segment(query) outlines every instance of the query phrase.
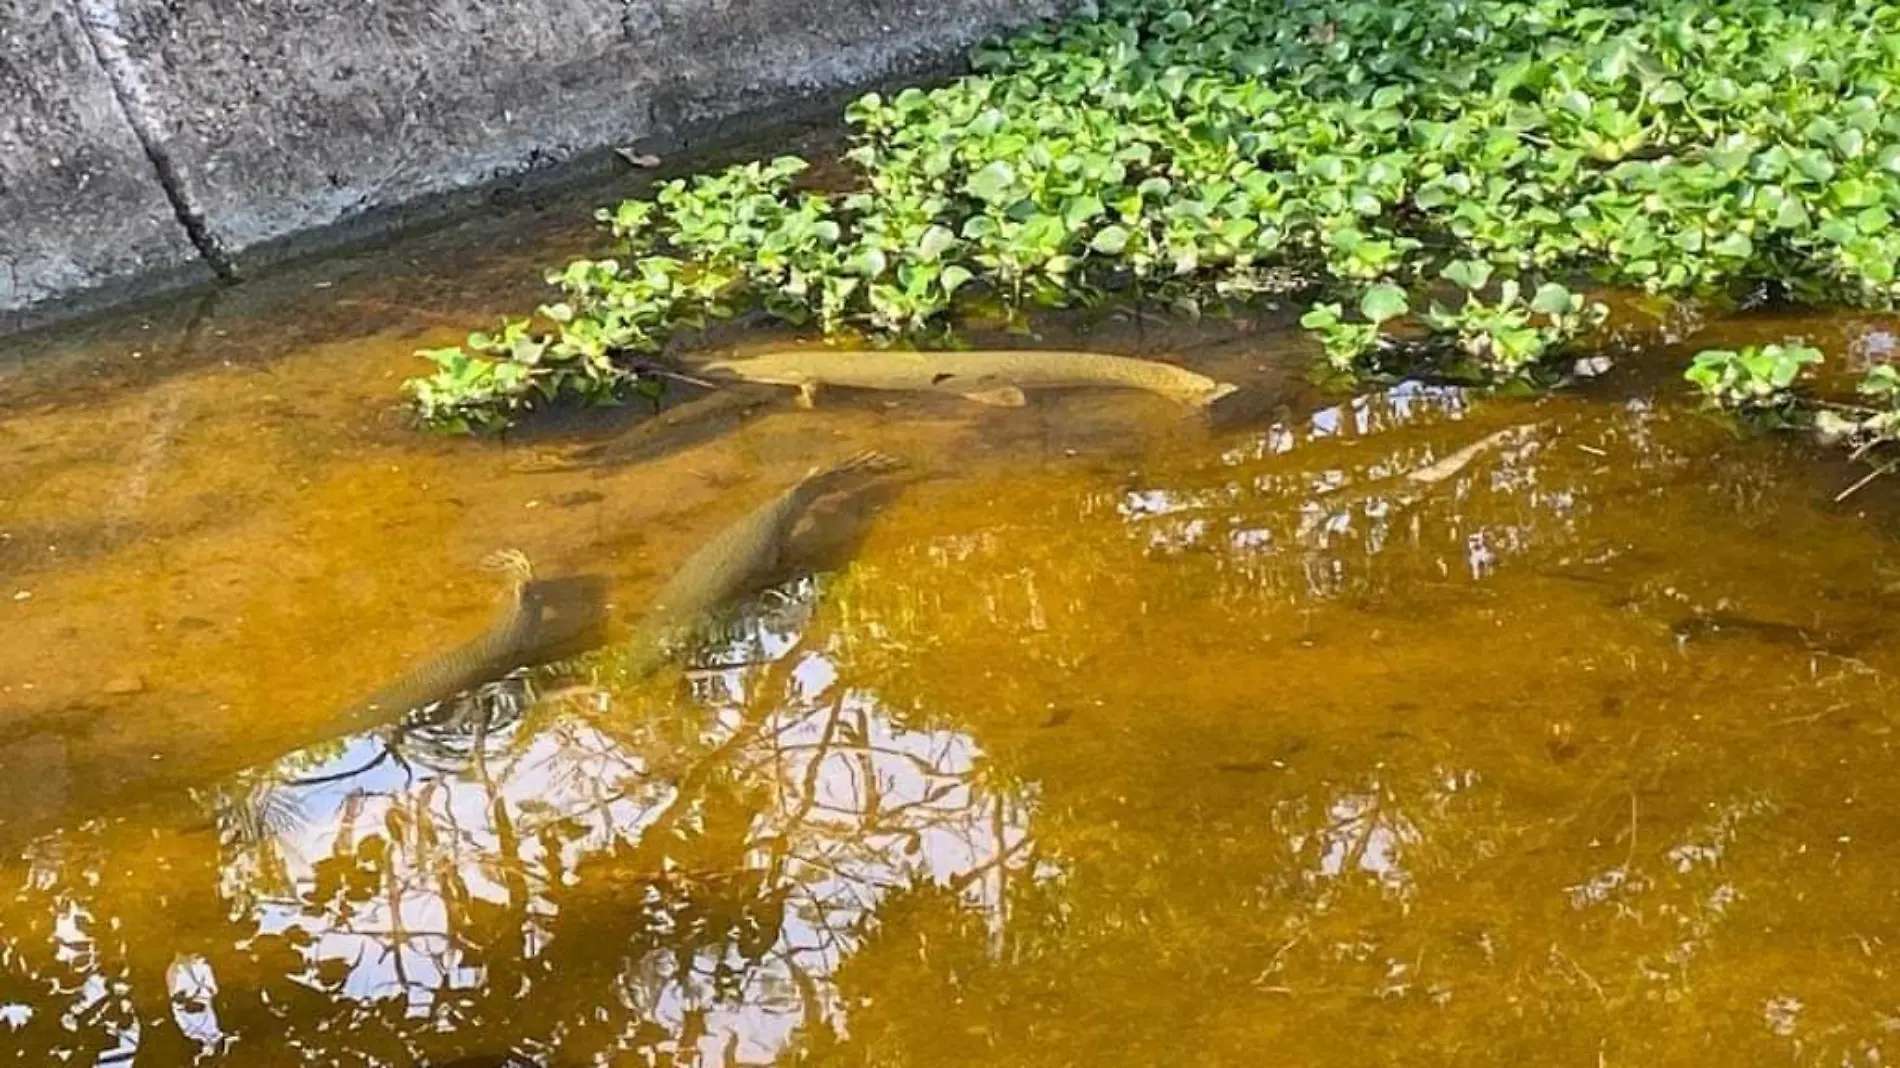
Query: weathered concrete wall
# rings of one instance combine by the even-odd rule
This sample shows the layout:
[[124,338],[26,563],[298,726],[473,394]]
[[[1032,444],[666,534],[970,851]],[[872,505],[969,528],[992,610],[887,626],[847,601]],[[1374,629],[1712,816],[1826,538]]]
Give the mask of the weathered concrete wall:
[[0,0],[0,310],[25,306],[157,268],[173,268],[193,262],[194,251],[176,217],[69,0]]
[[986,33],[1051,12],[1052,0],[0,0],[0,331],[12,312],[181,269],[241,274],[253,249],[374,211],[516,174],[607,146],[665,137],[681,128],[758,112],[800,96],[861,84],[964,48]]

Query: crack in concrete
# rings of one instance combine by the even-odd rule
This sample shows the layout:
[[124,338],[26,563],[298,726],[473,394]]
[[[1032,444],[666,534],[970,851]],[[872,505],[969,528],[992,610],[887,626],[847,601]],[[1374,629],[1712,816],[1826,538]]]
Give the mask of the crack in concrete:
[[180,225],[201,257],[220,280],[235,283],[239,278],[234,262],[215,235],[209,231],[204,215],[183,185],[163,141],[162,128],[139,71],[129,53],[122,34],[117,0],[71,0],[80,24],[127,123],[143,149]]

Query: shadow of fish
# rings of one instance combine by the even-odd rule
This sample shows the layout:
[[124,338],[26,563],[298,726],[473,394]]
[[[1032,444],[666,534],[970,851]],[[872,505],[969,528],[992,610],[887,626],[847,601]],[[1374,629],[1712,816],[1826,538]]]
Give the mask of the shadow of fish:
[[611,440],[562,452],[531,456],[510,466],[516,473],[541,474],[646,462],[692,447],[736,427],[757,410],[775,402],[773,390],[740,388],[722,388],[660,410]]
[[1879,635],[1871,633],[1845,635],[1780,621],[1767,620],[1727,611],[1700,613],[1677,620],[1669,627],[1678,649],[1715,640],[1744,638],[1786,648],[1827,653],[1839,656],[1855,656]]

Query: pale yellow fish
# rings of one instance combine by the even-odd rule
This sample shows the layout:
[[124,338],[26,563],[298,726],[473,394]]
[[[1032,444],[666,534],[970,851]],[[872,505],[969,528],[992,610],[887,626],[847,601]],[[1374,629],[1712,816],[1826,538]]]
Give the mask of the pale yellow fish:
[[948,393],[986,404],[1014,407],[1024,404],[1024,389],[1091,387],[1121,387],[1148,391],[1200,408],[1236,391],[1236,387],[1167,363],[1102,353],[1038,350],[924,351],[869,350],[854,351],[816,348],[772,351],[714,361],[701,365],[701,371],[753,382],[797,387],[803,404],[810,406],[821,387],[830,386],[875,390]]

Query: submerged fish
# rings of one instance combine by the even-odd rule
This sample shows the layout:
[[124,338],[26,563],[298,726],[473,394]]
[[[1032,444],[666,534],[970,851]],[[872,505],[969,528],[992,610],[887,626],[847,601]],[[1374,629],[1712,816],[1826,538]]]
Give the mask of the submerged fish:
[[716,614],[740,597],[758,590],[775,577],[780,568],[788,534],[815,501],[836,490],[850,478],[889,471],[900,463],[884,453],[865,451],[828,466],[814,467],[794,484],[719,533],[684,562],[657,595],[616,666],[630,678],[648,676],[695,639]]
[[378,726],[409,716],[531,664],[548,643],[549,614],[563,611],[555,591],[566,588],[561,584],[535,581],[530,560],[518,550],[504,550],[483,559],[484,569],[501,572],[507,580],[501,611],[482,634],[468,642],[415,667],[356,706],[349,715],[351,726]]
[[988,405],[1015,407],[1025,403],[1023,389],[1101,386],[1143,389],[1195,407],[1206,407],[1238,387],[1162,362],[1099,353],[1037,350],[993,350],[969,352],[802,349],[774,351],[710,362],[700,368],[706,372],[729,375],[745,381],[798,387],[802,404],[810,407],[822,386],[837,386],[863,389],[949,393]]

